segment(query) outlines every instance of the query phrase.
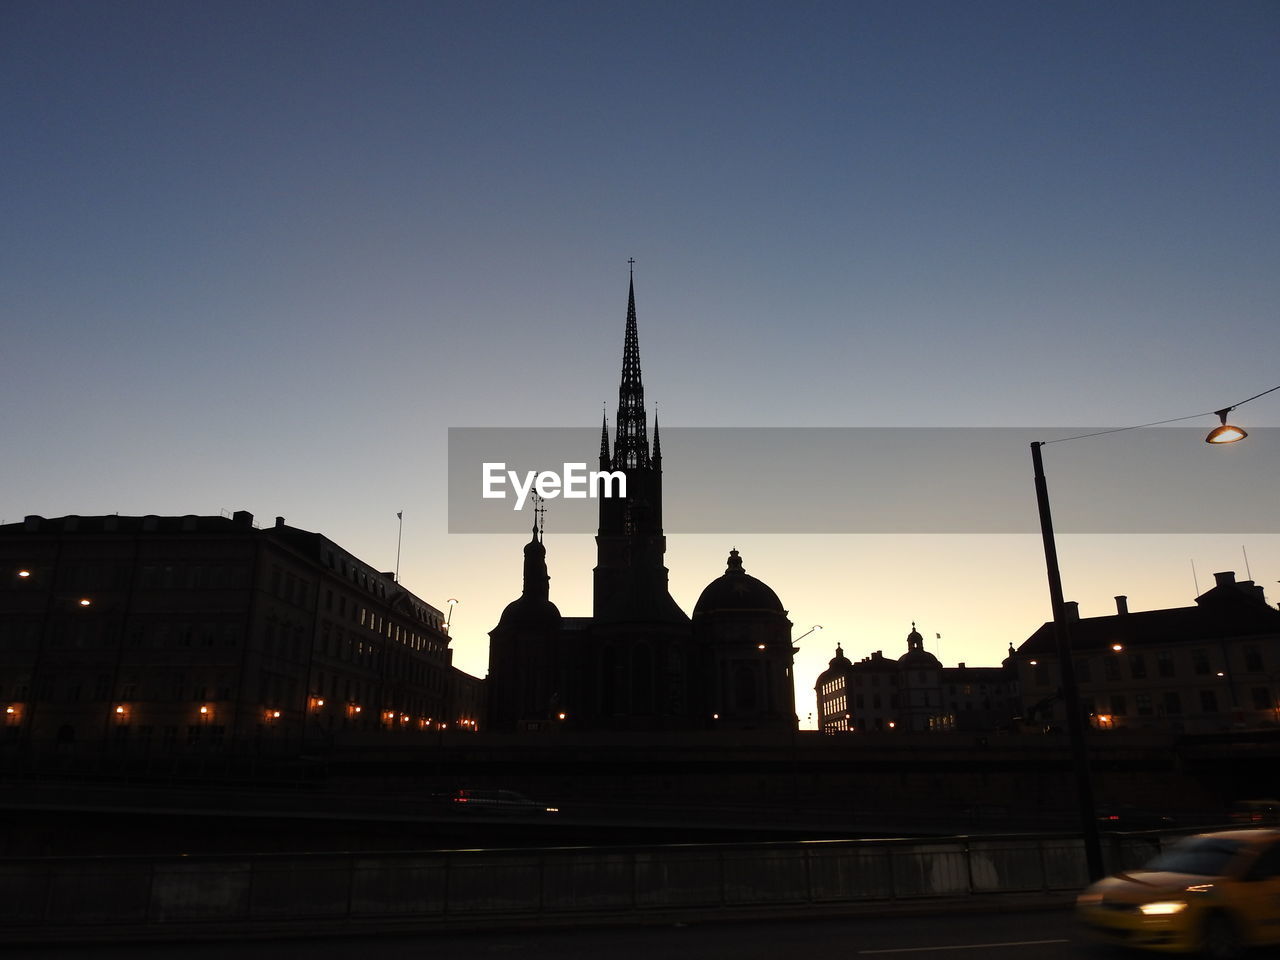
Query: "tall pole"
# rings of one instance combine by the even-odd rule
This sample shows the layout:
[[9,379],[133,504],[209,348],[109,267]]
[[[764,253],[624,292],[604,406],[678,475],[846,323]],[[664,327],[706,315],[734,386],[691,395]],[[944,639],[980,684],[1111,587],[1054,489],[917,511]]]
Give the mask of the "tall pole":
[[1105,875],[1092,789],[1084,725],[1074,668],[1069,622],[1066,616],[1057,554],[1041,452],[1042,442],[1032,442],[1031,446],[1038,508],[1045,555],[1060,673],[1062,697],[1070,745],[1089,879],[1094,881]]
[[399,575],[403,524],[403,511],[398,511],[397,516],[399,525],[398,528],[397,551],[395,571],[395,581],[398,585],[400,581]]

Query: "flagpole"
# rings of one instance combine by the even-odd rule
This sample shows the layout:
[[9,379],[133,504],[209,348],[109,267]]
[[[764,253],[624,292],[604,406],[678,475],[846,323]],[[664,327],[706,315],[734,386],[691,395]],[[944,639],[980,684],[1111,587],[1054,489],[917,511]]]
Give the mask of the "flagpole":
[[397,551],[395,571],[395,581],[398,585],[400,581],[399,575],[403,524],[403,511],[398,511],[397,516],[399,524],[397,543]]

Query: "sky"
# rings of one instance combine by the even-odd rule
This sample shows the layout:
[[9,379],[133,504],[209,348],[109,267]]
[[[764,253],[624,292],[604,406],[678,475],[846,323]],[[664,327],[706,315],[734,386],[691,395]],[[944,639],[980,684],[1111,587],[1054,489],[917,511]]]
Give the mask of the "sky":
[[[383,570],[394,567],[398,511],[404,511],[402,582],[437,607],[454,597],[454,663],[478,675],[487,669],[487,633],[519,589],[521,536],[449,534],[445,498],[449,427],[592,427],[617,405],[629,258],[633,258],[646,397],[670,427],[1080,427],[1133,425],[1216,410],[1280,383],[1275,339],[1280,253],[1280,8],[1272,2],[611,2],[17,2],[0,5],[0,313],[7,362],[0,383],[0,522],[32,514],[211,514],[240,508],[322,533]],[[687,611],[736,545],[749,572],[775,587],[803,639],[796,667],[801,722],[813,711],[812,683],[839,642],[850,657],[902,653],[913,620],[945,663],[994,664],[1050,615],[1041,545],[1036,535],[776,534],[670,536],[671,591]],[[1107,614],[1122,593],[1134,610],[1184,605],[1221,570],[1249,571],[1277,600],[1280,554],[1275,515],[1258,516],[1257,533],[1062,535],[1059,545],[1065,590],[1086,616]],[[553,511],[546,532],[553,598],[567,616],[589,614],[594,544],[587,534],[555,534]],[[1234,413],[1245,427],[1280,426],[1280,391]],[[1085,440],[1045,448],[1051,495],[1055,471]],[[1207,515],[1230,508],[1215,490],[1185,505]],[[1241,484],[1274,488],[1275,470],[1259,469]]]

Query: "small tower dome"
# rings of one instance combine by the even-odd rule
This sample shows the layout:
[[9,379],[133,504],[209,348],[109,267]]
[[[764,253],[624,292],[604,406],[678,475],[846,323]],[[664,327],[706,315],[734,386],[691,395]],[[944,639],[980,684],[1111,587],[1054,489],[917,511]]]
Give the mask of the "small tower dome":
[[724,610],[762,610],[782,614],[787,613],[776,593],[764,582],[745,573],[739,552],[735,548],[730,551],[725,574],[710,583],[702,592],[694,608],[694,615]]

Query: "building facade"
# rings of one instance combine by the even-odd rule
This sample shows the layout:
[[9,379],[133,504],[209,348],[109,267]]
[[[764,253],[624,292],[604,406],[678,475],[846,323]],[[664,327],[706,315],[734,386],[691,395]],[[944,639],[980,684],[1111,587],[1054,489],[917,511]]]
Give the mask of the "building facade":
[[1009,660],[999,667],[943,667],[937,657],[925,650],[923,638],[914,624],[906,639],[907,651],[897,660],[877,651],[855,663],[847,658],[841,646],[815,684],[819,729],[825,733],[885,733],[894,732],[989,731],[1008,724],[1017,713],[1016,675]]
[[[1074,602],[1066,605],[1075,672],[1083,711],[1095,729],[1166,729],[1195,733],[1275,727],[1280,719],[1280,612],[1267,603],[1262,588],[1251,581],[1236,581],[1234,571],[1215,574],[1215,587],[1196,597],[1194,606],[1130,613],[1126,596],[1116,596],[1116,613],[1082,619]],[[1013,655],[1022,692],[1024,717],[1038,724],[1062,726],[1066,721],[1059,692],[1060,675],[1053,623],[1045,623]]]
[[625,497],[600,497],[592,617],[565,617],[551,600],[542,532],[538,524],[524,550],[522,595],[507,606],[490,636],[488,719],[489,729],[528,732],[562,729],[590,730],[795,729],[791,623],[774,590],[746,573],[737,550],[731,551],[725,573],[703,591],[690,618],[669,594],[662,520],[663,464],[660,434],[656,418],[650,444],[640,364],[633,278],[629,287],[619,399],[613,439],[603,424],[599,454],[599,470],[625,473]]
[[322,535],[286,525],[282,517],[263,530],[243,511],[230,516],[29,518],[0,528],[0,701],[5,712],[7,745],[72,753],[100,749],[158,755],[187,752],[287,751],[339,742],[344,734],[375,731],[409,734],[479,717],[480,704],[471,705],[472,717],[454,716],[449,643],[440,611]]

